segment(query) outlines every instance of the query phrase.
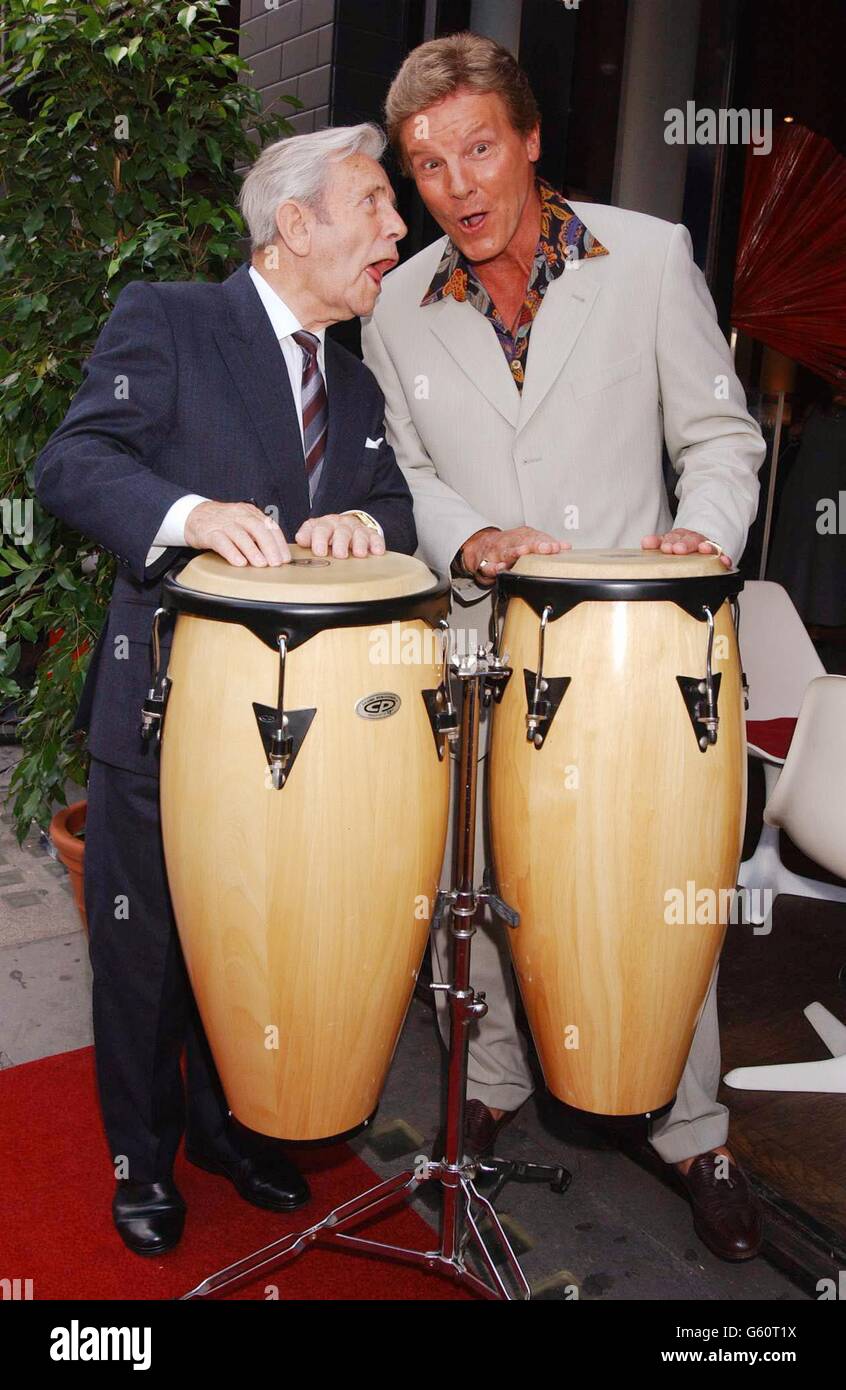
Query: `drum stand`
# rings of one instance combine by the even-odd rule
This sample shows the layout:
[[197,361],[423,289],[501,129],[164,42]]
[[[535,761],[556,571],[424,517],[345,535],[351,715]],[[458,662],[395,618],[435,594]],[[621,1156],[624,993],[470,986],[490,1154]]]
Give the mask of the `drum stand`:
[[[485,1299],[529,1300],[529,1285],[490,1199],[476,1188],[478,1174],[497,1175],[492,1195],[497,1195],[507,1180],[549,1182],[554,1191],[563,1192],[571,1179],[566,1169],[494,1159],[467,1161],[463,1158],[469,1026],[486,1012],[485,999],[470,986],[470,952],[476,914],[484,901],[511,926],[518,918],[489,888],[474,890],[474,855],[480,709],[502,690],[512,672],[499,658],[480,650],[475,656],[453,657],[449,665],[463,685],[458,762],[460,779],[459,811],[456,822],[453,888],[438,901],[450,913],[453,942],[453,983],[435,986],[448,992],[451,1022],[444,1150],[442,1159],[417,1159],[414,1168],[399,1173],[338,1206],[313,1226],[275,1241],[212,1275],[181,1297],[185,1300],[202,1298],[235,1288],[284,1264],[318,1243],[411,1263],[449,1275]],[[348,1232],[348,1227],[377,1216],[400,1199],[407,1199],[424,1181],[437,1181],[443,1189],[439,1249],[423,1251],[372,1240]],[[457,723],[447,677],[437,700],[439,711],[432,721],[442,755],[448,739],[456,739]],[[489,1277],[490,1284],[466,1265],[467,1249],[472,1247]],[[486,1220],[490,1231],[481,1231]]]

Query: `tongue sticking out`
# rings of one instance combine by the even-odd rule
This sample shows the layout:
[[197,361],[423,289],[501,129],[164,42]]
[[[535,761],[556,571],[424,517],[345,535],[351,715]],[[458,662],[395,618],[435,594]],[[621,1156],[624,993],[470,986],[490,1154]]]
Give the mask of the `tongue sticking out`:
[[389,258],[378,261],[366,267],[366,272],[377,285],[381,286],[383,275],[395,264],[394,260]]

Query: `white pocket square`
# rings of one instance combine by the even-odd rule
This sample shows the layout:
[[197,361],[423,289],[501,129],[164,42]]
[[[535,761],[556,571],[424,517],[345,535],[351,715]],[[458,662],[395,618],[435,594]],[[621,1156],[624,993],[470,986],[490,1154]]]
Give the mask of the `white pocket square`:
[[367,436],[366,443],[366,447],[372,449],[379,448],[383,441],[384,436],[374,440]]

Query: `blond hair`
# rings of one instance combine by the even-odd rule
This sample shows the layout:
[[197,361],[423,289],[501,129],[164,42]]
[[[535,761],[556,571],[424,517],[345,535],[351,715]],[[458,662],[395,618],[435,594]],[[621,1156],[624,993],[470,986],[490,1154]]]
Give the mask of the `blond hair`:
[[403,172],[410,173],[410,167],[400,139],[400,128],[408,118],[463,88],[480,93],[495,92],[504,100],[513,127],[522,135],[528,134],[540,121],[540,113],[526,74],[509,51],[492,39],[469,32],[463,32],[425,42],[413,50],[404,61],[392,83],[386,98],[385,113],[388,136],[398,156]]

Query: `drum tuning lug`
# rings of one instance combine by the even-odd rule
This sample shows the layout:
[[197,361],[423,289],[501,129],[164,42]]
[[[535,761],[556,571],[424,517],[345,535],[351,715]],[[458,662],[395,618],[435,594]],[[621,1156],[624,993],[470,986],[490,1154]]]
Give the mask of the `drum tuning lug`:
[[282,789],[286,783],[316,713],[316,709],[287,710],[280,721],[278,708],[254,702],[253,708],[271,776],[272,787],[276,790]]
[[712,695],[709,700],[707,683],[696,677],[677,676],[676,679],[683,697],[700,750],[704,752],[711,746],[716,745],[719,720],[716,713],[721,679],[721,672],[712,676]]
[[443,926],[449,915],[451,905],[457,896],[455,890],[439,890],[437,896],[431,922],[431,930],[436,930]]
[[459,716],[453,704],[449,691],[442,685],[434,689],[426,689],[421,692],[427,711],[439,760],[443,760],[448,742],[457,739],[459,732]]
[[508,658],[507,654],[502,659],[493,654],[488,661],[488,669],[484,681],[482,699],[483,704],[488,707],[492,700],[500,704],[508,683],[513,673],[512,669],[508,664]]
[[168,609],[159,606],[154,613],[151,634],[151,682],[146,698],[143,703],[140,728],[141,738],[147,743],[155,738],[156,744],[160,742],[165,708],[170,687],[172,683],[170,679],[162,670],[159,626],[162,618],[167,615]]
[[496,916],[502,920],[509,926],[513,928],[519,927],[520,919],[519,912],[512,908],[496,893],[491,884],[486,870],[483,879],[482,887],[477,896],[479,902],[488,904]]
[[160,742],[162,725],[167,698],[171,683],[169,677],[164,676],[157,685],[150,688],[142,706],[141,725],[140,730],[142,739],[146,742]]
[[541,613],[538,637],[538,660],[536,673],[524,668],[524,679],[528,710],[526,717],[527,739],[538,750],[542,748],[552,722],[570,682],[571,677],[549,677],[544,675],[545,634],[554,609],[547,604]]
[[676,676],[686,706],[700,750],[704,752],[717,742],[719,721],[717,710],[721,673],[713,674],[712,659],[715,626],[712,611],[703,604],[702,612],[708,625],[705,678]]
[[538,677],[539,674],[524,667],[524,680],[528,711],[526,716],[527,738],[538,750],[542,747],[566,691],[571,681],[572,677]]

